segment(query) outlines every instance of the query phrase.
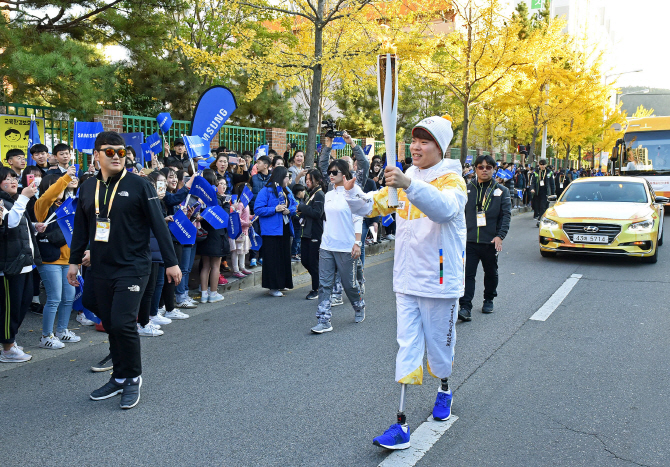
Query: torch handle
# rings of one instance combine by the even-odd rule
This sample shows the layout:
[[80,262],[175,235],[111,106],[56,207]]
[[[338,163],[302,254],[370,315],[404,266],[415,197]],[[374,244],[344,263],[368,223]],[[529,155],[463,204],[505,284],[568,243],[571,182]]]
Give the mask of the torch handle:
[[398,207],[399,203],[398,202],[398,195],[397,188],[393,187],[388,187],[388,207],[394,207],[392,208]]

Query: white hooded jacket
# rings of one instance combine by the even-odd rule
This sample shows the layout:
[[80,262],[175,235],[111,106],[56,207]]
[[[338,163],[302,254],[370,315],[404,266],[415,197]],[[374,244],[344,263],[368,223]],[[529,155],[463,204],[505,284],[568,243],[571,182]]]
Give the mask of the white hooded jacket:
[[443,159],[433,167],[423,170],[413,166],[408,169],[406,175],[413,180],[407,190],[398,189],[399,205],[396,209],[388,207],[387,188],[371,193],[365,193],[356,185],[352,190],[346,191],[346,198],[353,214],[372,217],[391,214],[395,209],[397,227],[395,243],[393,292],[433,298],[460,298],[463,294],[466,238],[467,234],[464,211],[467,200],[466,186],[462,177],[462,167],[459,160]]

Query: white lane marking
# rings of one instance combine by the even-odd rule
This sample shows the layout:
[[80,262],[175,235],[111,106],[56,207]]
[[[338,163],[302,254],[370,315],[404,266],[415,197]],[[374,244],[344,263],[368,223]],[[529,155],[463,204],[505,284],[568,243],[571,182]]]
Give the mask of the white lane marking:
[[582,274],[572,274],[544,304],[541,308],[534,313],[530,318],[532,320],[545,321],[562,302],[582,277]]
[[405,450],[400,450],[394,451],[377,467],[412,467],[424,456],[435,443],[459,418],[452,414],[446,421],[435,421],[431,416],[414,431],[410,433],[411,447]]

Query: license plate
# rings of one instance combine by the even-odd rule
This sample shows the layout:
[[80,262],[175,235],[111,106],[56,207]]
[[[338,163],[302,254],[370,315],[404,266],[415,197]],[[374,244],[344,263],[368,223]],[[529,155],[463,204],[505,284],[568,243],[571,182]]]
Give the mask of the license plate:
[[578,242],[601,243],[608,244],[608,236],[586,235],[573,235],[573,242],[577,243]]

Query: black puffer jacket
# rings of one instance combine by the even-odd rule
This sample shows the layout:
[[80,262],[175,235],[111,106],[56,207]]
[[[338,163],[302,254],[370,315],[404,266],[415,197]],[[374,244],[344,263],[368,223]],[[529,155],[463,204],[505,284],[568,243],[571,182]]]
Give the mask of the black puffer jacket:
[[[35,231],[26,213],[24,213],[17,227],[13,228],[8,228],[8,217],[6,216],[0,228],[0,271],[7,275],[12,275],[19,274],[24,267],[34,265],[41,265],[42,263],[38,245],[35,238]],[[0,198],[3,201],[6,211],[11,211],[15,202],[5,191],[0,191]],[[33,248],[31,252],[30,242],[32,242]]]

